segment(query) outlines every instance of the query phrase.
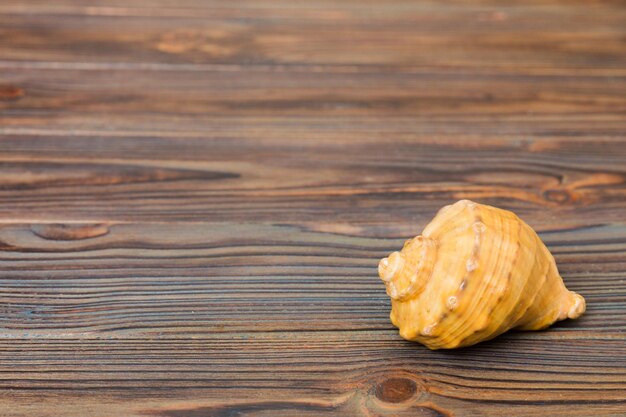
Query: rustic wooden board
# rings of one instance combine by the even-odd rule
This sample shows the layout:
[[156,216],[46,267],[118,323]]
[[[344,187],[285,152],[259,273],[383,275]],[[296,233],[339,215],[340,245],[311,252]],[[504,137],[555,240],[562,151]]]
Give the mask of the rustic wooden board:
[[[227,416],[626,416],[626,9],[622,1],[503,2],[341,1],[248,0],[235,3],[210,0],[27,0],[0,3],[0,416],[149,416],[172,417]],[[376,273],[377,261],[422,229],[439,207],[464,197],[514,210],[538,231],[554,255],[568,287],[586,297],[589,311],[581,318],[535,333],[512,332],[487,343],[456,351],[432,351],[402,340],[388,320],[389,302]]]

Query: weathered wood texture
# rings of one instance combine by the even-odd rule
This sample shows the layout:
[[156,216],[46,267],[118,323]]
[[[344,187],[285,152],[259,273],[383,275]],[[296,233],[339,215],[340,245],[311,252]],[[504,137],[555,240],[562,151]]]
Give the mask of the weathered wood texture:
[[[144,416],[167,417],[232,416],[624,416],[626,411],[626,10],[622,1],[478,1],[474,2],[249,0],[239,2],[187,0],[24,0],[0,2],[0,416]],[[377,260],[417,233],[440,207],[463,197],[514,210],[537,230],[555,256],[568,287],[586,296],[589,311],[580,319],[534,333],[513,332],[468,349],[436,353],[401,339],[388,320],[389,303],[376,272]]]

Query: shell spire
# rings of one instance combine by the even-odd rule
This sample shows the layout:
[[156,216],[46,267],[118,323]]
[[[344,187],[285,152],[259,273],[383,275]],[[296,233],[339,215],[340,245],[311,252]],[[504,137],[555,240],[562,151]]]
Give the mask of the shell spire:
[[512,212],[462,199],[455,204],[442,208],[421,235],[407,241],[401,251],[393,253],[379,262],[378,272],[392,301],[391,320],[405,339],[419,342],[432,349],[468,346],[494,337],[510,329],[535,330],[546,328],[556,321],[568,318],[575,319],[585,312],[585,299],[577,293],[567,290],[558,271],[553,257],[535,232]]

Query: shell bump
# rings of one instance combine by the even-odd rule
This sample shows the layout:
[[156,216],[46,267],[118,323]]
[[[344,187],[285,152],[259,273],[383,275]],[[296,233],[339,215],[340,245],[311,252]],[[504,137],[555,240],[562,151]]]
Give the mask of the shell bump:
[[495,337],[513,328],[524,330],[541,330],[559,320],[577,318],[585,312],[585,299],[580,295],[566,289],[553,257],[533,229],[512,212],[465,200],[461,200],[440,210],[421,235],[407,241],[400,252],[394,252],[379,262],[378,271],[392,303],[390,318],[404,339],[419,342],[431,349],[448,349],[472,345]]

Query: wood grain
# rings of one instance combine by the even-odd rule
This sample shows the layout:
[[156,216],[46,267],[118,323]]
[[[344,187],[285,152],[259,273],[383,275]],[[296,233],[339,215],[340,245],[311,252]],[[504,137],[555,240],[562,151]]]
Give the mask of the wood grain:
[[[0,3],[0,416],[118,416],[187,417],[214,416],[624,416],[626,412],[626,9],[621,1],[355,1],[299,1],[98,0],[31,0]],[[554,255],[568,287],[586,297],[589,310],[579,320],[562,322],[543,332],[512,332],[476,346],[454,351],[431,351],[401,339],[389,321],[389,302],[376,273],[377,261],[422,229],[440,207],[463,197],[513,210],[536,229]]]
[[[3,328],[7,336],[18,336],[26,331],[32,337],[56,337],[60,335],[94,338],[122,335],[132,337],[201,335],[206,332],[388,330],[388,300],[373,272],[380,258],[402,244],[402,239],[364,237],[308,230],[304,228],[284,225],[224,223],[161,224],[62,225],[5,225],[0,231],[0,239],[3,244],[2,271],[12,277],[3,280]],[[589,312],[577,322],[559,324],[563,332],[588,330],[614,336],[626,328],[626,320],[621,316],[626,300],[626,292],[618,276],[626,266],[626,227],[596,227],[543,232],[542,238],[552,249],[571,290],[582,292],[590,301]],[[596,298],[603,299],[602,305],[593,305]],[[603,267],[594,266],[591,262],[601,262]],[[251,316],[255,327],[250,329]],[[605,239],[597,242],[599,234]]]
[[3,16],[0,21],[6,41],[0,49],[0,54],[5,60],[79,62],[84,61],[101,64],[150,62],[181,63],[343,65],[395,65],[485,67],[559,67],[577,69],[588,67],[623,70],[626,59],[623,54],[623,22],[626,15],[619,2],[537,2],[534,6],[521,3],[505,5],[498,1],[478,2],[472,6],[462,2],[430,2],[395,1],[390,4],[357,1],[335,2],[331,1],[297,2],[284,0],[238,2],[236,6],[218,1],[201,2],[193,0],[179,3],[169,1],[149,2],[163,7],[145,7],[147,2],[103,1],[89,2],[81,1],[35,2],[29,6],[10,4],[2,6]]
[[442,205],[461,198],[475,199],[514,210],[537,228],[563,223],[568,227],[626,221],[625,148],[622,139],[610,138],[589,141],[576,138],[510,139],[470,137],[454,142],[453,134],[442,140],[405,132],[406,138],[393,141],[359,138],[348,140],[353,133],[339,130],[328,134],[331,138],[292,141],[287,137],[265,139],[250,131],[252,138],[159,138],[70,136],[6,135],[6,150],[0,157],[5,174],[0,185],[0,218],[7,220],[43,219],[54,222],[71,214],[70,219],[95,222],[106,220],[129,221],[249,221],[305,223],[311,227],[344,227],[354,233],[371,233],[372,229],[395,236],[417,233]]

